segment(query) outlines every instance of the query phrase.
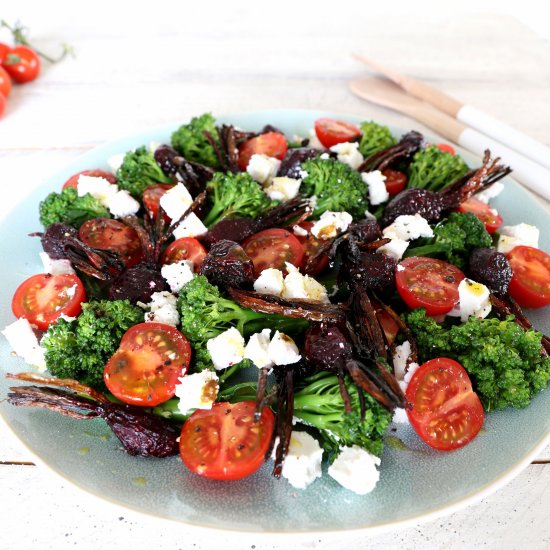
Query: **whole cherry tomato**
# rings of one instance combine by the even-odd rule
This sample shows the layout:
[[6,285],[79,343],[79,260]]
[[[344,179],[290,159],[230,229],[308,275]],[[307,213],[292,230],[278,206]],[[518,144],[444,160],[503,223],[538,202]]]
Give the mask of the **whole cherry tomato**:
[[5,59],[7,56],[11,48],[7,44],[1,43],[0,43],[0,64],[3,64]]
[[11,78],[4,68],[0,66],[0,93],[7,98],[10,92],[12,87],[12,83]]
[[2,65],[16,83],[25,83],[36,79],[40,71],[41,65],[39,57],[34,50],[26,46],[20,45],[10,49]]
[[4,95],[0,93],[0,118],[2,117],[6,107],[7,103],[7,101]]

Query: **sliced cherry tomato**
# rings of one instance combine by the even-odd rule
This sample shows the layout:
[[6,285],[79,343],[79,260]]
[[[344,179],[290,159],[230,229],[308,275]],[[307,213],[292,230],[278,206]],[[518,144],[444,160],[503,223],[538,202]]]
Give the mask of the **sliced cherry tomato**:
[[19,83],[25,83],[34,80],[39,74],[41,65],[39,57],[33,49],[23,45],[18,45],[10,49],[2,64],[13,80]]
[[132,228],[117,220],[106,218],[96,218],[83,223],[79,230],[79,238],[86,244],[92,247],[104,250],[109,250],[119,254],[128,268],[138,263],[143,257],[143,253],[137,232]]
[[408,417],[414,429],[426,444],[438,450],[451,451],[464,446],[476,437],[482,427],[484,419],[483,407],[478,396],[472,389],[471,381],[465,369],[457,362],[448,358],[436,358],[425,363],[414,373],[406,390],[407,400],[412,404],[412,408],[407,410]]
[[274,425],[274,415],[268,407],[264,407],[259,421],[254,421],[255,403],[250,401],[236,403],[218,402],[209,410],[197,410],[190,416],[183,426],[180,439],[180,451],[183,463],[193,472],[206,478],[218,480],[232,480],[241,479],[257,471],[263,463],[265,454],[269,447]]
[[0,43],[0,64],[3,64],[10,50],[10,46],[4,43]]
[[386,169],[381,172],[386,178],[385,182],[386,189],[390,196],[396,195],[400,192],[406,187],[408,179],[406,174],[400,171],[391,169]]
[[457,210],[464,213],[469,212],[474,214],[483,222],[488,233],[492,234],[503,224],[503,218],[499,215],[497,211],[492,208],[487,204],[477,199],[472,197],[463,202]]
[[458,286],[464,277],[463,272],[452,264],[436,259],[424,257],[409,257],[399,263],[396,270],[396,283],[398,292],[407,305],[412,309],[422,307],[426,309],[428,315],[436,316],[448,313],[457,303],[459,298]]
[[206,249],[204,247],[197,239],[190,237],[185,237],[176,240],[169,245],[163,254],[162,263],[165,264],[171,264],[183,260],[189,260],[193,262],[194,271],[199,272],[202,263],[207,253]]
[[7,98],[10,93],[12,87],[12,83],[11,78],[4,68],[0,66],[0,94]]
[[550,255],[543,251],[532,247],[524,246],[515,246],[507,255],[508,260],[513,272],[509,287],[509,293],[522,307],[533,308],[539,308],[550,304]]
[[[319,247],[324,243],[311,234],[311,229],[315,223],[306,221],[299,224],[300,227],[308,232],[307,236],[296,235],[296,237],[304,249],[304,256],[302,265],[305,266],[309,258],[316,256]],[[322,254],[317,261],[316,265],[309,272],[310,275],[315,275],[322,272],[328,267],[330,259],[327,254]]]
[[287,141],[284,135],[278,132],[269,132],[250,139],[239,147],[238,165],[242,171],[246,171],[250,158],[255,154],[262,154],[282,160],[287,152],[288,146]]
[[316,134],[319,140],[324,147],[329,148],[336,144],[350,141],[350,140],[361,136],[361,131],[359,127],[349,122],[328,118],[320,118],[315,121],[314,126]]
[[186,373],[191,359],[191,346],[183,334],[170,325],[154,322],[147,322],[133,326],[123,336],[118,349],[108,361],[104,371],[104,382],[115,397],[126,403],[143,406],[155,406],[173,397],[178,380]]
[[116,184],[117,180],[115,175],[109,172],[99,169],[92,169],[79,172],[71,176],[63,185],[63,189],[68,187],[72,187],[77,189],[78,185],[78,179],[80,175],[88,176],[93,177],[101,177],[108,180],[112,184]]
[[437,143],[439,144],[435,144],[437,148],[441,150],[443,152],[447,152],[451,154],[453,156],[456,154],[455,149],[450,144],[442,143]]
[[[146,209],[155,220],[157,218],[161,198],[169,189],[173,187],[173,184],[154,184],[145,189],[142,194],[142,201]],[[165,221],[170,222],[170,218],[165,215]]]
[[278,228],[263,230],[253,235],[245,240],[242,245],[245,251],[251,259],[254,265],[255,272],[257,277],[264,269],[270,268],[274,268],[282,270],[286,269],[285,263],[289,262],[298,268],[301,264],[304,256],[304,248],[297,238],[287,230]]
[[80,279],[74,274],[51,275],[47,274],[37,274],[24,281],[16,290],[12,300],[12,311],[17,318],[24,318],[41,330],[46,330],[50,324],[55,323],[62,314],[73,317],[80,314],[82,302],[86,301],[86,295],[84,287]]
[[0,118],[2,117],[5,111],[7,104],[7,100],[4,95],[0,93]]

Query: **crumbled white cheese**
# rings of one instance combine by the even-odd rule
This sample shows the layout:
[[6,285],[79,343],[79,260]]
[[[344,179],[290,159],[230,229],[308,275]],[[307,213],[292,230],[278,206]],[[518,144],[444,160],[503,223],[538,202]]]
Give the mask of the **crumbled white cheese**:
[[209,231],[197,215],[192,212],[186,216],[184,220],[176,227],[173,233],[174,238],[177,239],[185,237],[194,237],[201,236],[207,233]]
[[505,254],[511,251],[516,246],[520,245],[538,248],[540,232],[538,228],[528,224],[523,223],[513,226],[504,226],[499,230],[500,235],[497,247],[498,252]]
[[294,340],[287,335],[276,331],[268,347],[268,353],[271,360],[275,365],[286,365],[298,362],[301,358],[298,348],[295,343]]
[[107,164],[108,164],[112,172],[115,174],[123,163],[125,155],[124,153],[120,153],[112,156],[107,160]]
[[343,142],[330,147],[330,151],[337,153],[337,160],[351,167],[352,169],[357,170],[364,160],[363,155],[358,151],[359,143],[355,142]]
[[325,148],[322,144],[318,138],[316,133],[314,129],[310,129],[308,133],[308,138],[309,140],[308,147],[311,148],[318,150],[325,150]]
[[345,447],[340,453],[328,469],[328,474],[336,480],[343,487],[360,495],[364,495],[372,491],[375,487],[380,475],[377,468],[380,464],[380,458],[372,454],[356,445],[350,447]]
[[109,202],[113,196],[118,190],[118,186],[115,184],[111,184],[106,178],[100,177],[89,176],[81,174],[78,178],[77,189],[78,196],[83,196],[88,193],[98,200],[103,206],[108,207]]
[[282,294],[284,286],[284,280],[282,271],[274,268],[269,268],[262,271],[260,275],[254,283],[254,290],[257,292],[279,296]]
[[428,238],[433,237],[434,233],[427,220],[418,213],[414,215],[401,215],[396,218],[392,224],[383,229],[383,233],[384,237],[392,238],[396,237],[403,240],[414,240],[423,237]]
[[215,368],[219,370],[227,368],[232,365],[241,362],[244,357],[245,349],[245,342],[243,336],[236,328],[232,327],[214,338],[208,340],[207,345],[208,350]]
[[253,154],[250,159],[247,169],[247,173],[256,181],[261,184],[268,184],[276,175],[280,167],[281,161],[274,157],[270,157],[263,154]]
[[499,195],[504,189],[504,185],[500,182],[495,182],[495,183],[481,192],[474,195],[475,198],[485,203],[489,203],[489,201]]
[[317,478],[322,477],[322,471],[321,467],[323,451],[316,439],[306,432],[302,432],[292,431],[287,455],[283,464],[282,472],[282,476],[286,478],[293,487],[300,489],[304,489],[312,483]]
[[163,208],[167,216],[173,221],[178,220],[191,205],[193,201],[192,197],[186,187],[181,183],[179,183],[167,190],[161,197],[159,202],[161,207]]
[[393,357],[393,364],[395,376],[397,380],[401,380],[404,378],[406,369],[407,361],[411,353],[411,347],[410,343],[407,339],[404,343],[395,347],[395,351]]
[[273,366],[273,362],[269,356],[269,349],[271,329],[263,329],[260,333],[256,333],[250,336],[249,340],[245,348],[244,357],[251,360],[257,368],[268,368]]
[[385,182],[386,178],[380,170],[369,172],[365,172],[361,173],[361,177],[368,187],[369,197],[370,203],[373,205],[381,204],[389,199],[389,194],[386,188]]
[[[412,362],[409,365],[408,369],[402,378],[403,379],[397,379],[401,389],[405,394],[408,385],[414,374],[419,367],[418,363]],[[400,423],[405,424],[410,423],[406,410],[399,407],[395,409],[392,419],[393,423]]]
[[189,411],[197,409],[211,409],[216,399],[219,388],[219,379],[215,372],[206,369],[197,373],[183,376],[179,378],[179,382],[175,387],[175,394],[179,399],[178,408],[182,414],[187,414]]
[[467,278],[465,278],[458,284],[459,301],[455,307],[446,315],[460,317],[462,322],[467,321],[470,316],[480,318],[484,318],[491,312],[490,295],[490,290],[484,285]]
[[37,338],[28,320],[21,318],[5,327],[2,333],[7,340],[13,352],[27,363],[37,368],[40,373],[46,371],[45,354],[45,349],[40,346]]
[[179,323],[179,313],[176,304],[178,299],[174,295],[166,291],[156,292],[151,295],[151,301],[147,304],[138,303],[139,307],[144,307],[150,310],[145,315],[145,322],[157,322],[166,324],[176,327]]
[[328,160],[330,157],[329,153],[325,152],[321,154],[319,158],[323,160]]
[[52,275],[73,274],[75,273],[69,260],[65,259],[53,259],[45,252],[40,252],[39,255],[43,264],[44,272]]
[[378,248],[376,252],[382,253],[399,261],[402,257],[409,245],[409,241],[404,240],[396,238],[391,238],[390,242]]
[[326,211],[321,216],[319,220],[315,222],[311,229],[311,233],[317,238],[323,240],[330,239],[347,230],[353,219],[351,215],[347,212],[336,212]]
[[111,214],[116,218],[120,218],[131,215],[136,214],[140,208],[139,202],[132,197],[128,191],[124,190],[119,190],[108,198],[106,207],[107,206]]
[[282,292],[280,296],[287,299],[308,299],[328,303],[329,301],[326,288],[310,276],[301,274],[298,268],[286,261],[286,267],[288,273],[284,279],[284,283]]
[[298,225],[294,225],[292,229],[293,229],[294,236],[295,235],[299,237],[307,237],[308,233],[308,231]]
[[172,292],[176,293],[180,291],[182,287],[190,281],[194,277],[193,268],[193,262],[188,260],[181,260],[181,261],[162,266],[161,271],[161,275],[167,282]]
[[298,194],[301,183],[301,180],[288,177],[274,177],[268,185],[264,187],[264,191],[272,200],[287,201],[293,198]]

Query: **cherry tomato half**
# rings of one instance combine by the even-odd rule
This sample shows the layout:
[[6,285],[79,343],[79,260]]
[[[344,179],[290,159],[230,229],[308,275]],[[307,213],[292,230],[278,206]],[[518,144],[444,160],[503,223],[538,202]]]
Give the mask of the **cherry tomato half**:
[[436,358],[425,363],[414,373],[406,390],[406,398],[412,405],[412,409],[407,409],[407,415],[414,429],[426,444],[433,448],[444,451],[451,451],[464,446],[476,437],[483,425],[484,417],[483,407],[478,396],[472,389],[471,381],[465,369],[457,362],[448,358]]
[[506,255],[513,272],[509,287],[509,294],[518,302],[520,306],[530,308],[539,308],[550,304],[550,255],[543,251],[532,247],[524,246],[516,246]]
[[285,263],[289,262],[298,268],[301,264],[304,256],[304,248],[297,238],[287,230],[278,228],[274,228],[261,231],[247,238],[242,244],[243,248],[253,262],[256,275],[257,277],[264,270],[268,268],[274,268],[282,270],[286,269]]
[[439,143],[434,145],[443,152],[447,152],[451,154],[453,156],[456,154],[455,149],[450,144],[444,143]]
[[238,165],[241,170],[245,172],[252,155],[257,154],[262,154],[282,160],[287,152],[288,146],[285,136],[278,132],[269,132],[250,139],[239,147]]
[[109,172],[99,169],[89,169],[77,173],[73,175],[63,184],[63,188],[71,187],[77,189],[78,185],[78,179],[80,175],[88,176],[93,177],[101,177],[108,180],[112,184],[116,184],[117,180],[115,175]]
[[452,310],[459,300],[458,286],[464,277],[462,271],[453,265],[437,259],[422,257],[409,257],[399,263],[396,269],[396,286],[401,297],[411,309],[424,307],[429,315],[435,316],[445,314]]
[[465,213],[469,212],[475,215],[483,222],[488,233],[492,234],[503,224],[503,219],[498,212],[485,203],[477,199],[472,197],[463,202],[458,209],[459,212]]
[[220,480],[232,480],[241,479],[257,471],[264,462],[264,456],[269,447],[274,425],[274,416],[270,409],[265,407],[258,422],[254,421],[255,402],[246,401],[232,404],[224,402],[214,403],[211,410],[196,410],[183,425],[180,440],[180,451],[183,463],[193,472],[206,478]]
[[83,223],[79,230],[79,237],[86,245],[103,250],[109,250],[118,253],[128,268],[138,263],[143,257],[143,253],[137,232],[132,228],[117,220],[106,218],[96,218]]
[[171,264],[183,260],[189,260],[193,262],[193,267],[195,272],[198,273],[202,263],[207,254],[207,252],[203,245],[196,239],[191,237],[185,237],[176,240],[169,245],[163,254],[162,261],[163,264]]
[[386,178],[385,182],[386,189],[390,196],[395,196],[405,188],[407,184],[408,179],[406,174],[400,171],[391,169],[386,169],[381,172]]
[[140,406],[155,406],[175,396],[175,389],[179,378],[185,374],[189,365],[191,356],[191,347],[185,336],[172,326],[161,323],[147,322],[133,326],[122,337],[119,348],[108,361],[104,371],[104,380],[110,392],[123,402]]
[[4,68],[0,66],[0,94],[7,98],[10,93],[12,87],[12,83],[11,78]]
[[[153,184],[145,189],[142,194],[142,201],[146,210],[148,211],[153,219],[157,217],[160,205],[160,199],[169,189],[173,187],[173,184]],[[165,215],[165,221],[170,224],[170,218]]]
[[320,118],[315,121],[314,126],[316,134],[319,140],[324,147],[329,148],[336,144],[350,141],[350,140],[361,136],[361,131],[359,127],[349,122],[328,118]]
[[51,275],[47,274],[37,274],[24,281],[16,290],[12,300],[12,311],[17,318],[24,318],[41,330],[46,330],[50,324],[55,323],[63,313],[70,317],[80,315],[82,302],[86,301],[86,295],[84,287],[80,279],[74,274]]
[[33,49],[23,45],[18,45],[10,49],[5,59],[2,64],[13,80],[19,83],[25,83],[36,79],[40,71],[41,65],[39,57]]
[[[305,266],[309,258],[315,256],[319,247],[324,243],[311,234],[311,229],[315,223],[306,221],[301,223],[298,225],[309,233],[305,236],[296,235],[296,237],[304,249],[304,256],[302,265]],[[315,275],[322,272],[328,267],[330,259],[327,254],[322,254],[313,269],[309,271],[309,275]]]

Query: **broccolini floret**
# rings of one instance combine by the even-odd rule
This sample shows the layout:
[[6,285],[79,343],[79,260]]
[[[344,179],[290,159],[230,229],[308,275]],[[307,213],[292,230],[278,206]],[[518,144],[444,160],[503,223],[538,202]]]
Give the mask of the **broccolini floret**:
[[476,248],[484,248],[492,246],[492,238],[486,230],[484,225],[478,217],[471,213],[460,213],[452,212],[447,219],[437,224],[434,228],[434,237],[420,240],[418,244],[406,250],[405,257],[418,256],[437,257],[445,260],[463,269],[467,263],[470,253]]
[[405,320],[417,342],[421,361],[425,361],[436,357],[449,357],[459,362],[469,374],[474,388],[487,411],[503,409],[507,407],[523,408],[527,406],[535,394],[547,387],[550,377],[550,357],[541,355],[541,333],[533,330],[524,331],[514,320],[512,316],[502,321],[495,318],[478,319],[473,317],[464,323],[446,328],[427,316],[424,309],[420,308],[405,315]]
[[188,160],[193,161],[215,168],[219,168],[219,160],[212,145],[208,140],[204,134],[205,130],[209,132],[217,142],[217,135],[214,118],[210,113],[206,113],[200,116],[192,118],[190,122],[181,126],[172,134],[171,141],[174,148]]
[[129,151],[124,157],[123,161],[116,173],[117,183],[120,189],[126,190],[135,198],[140,200],[143,192],[148,186],[159,183],[173,183],[172,179],[166,176],[155,160],[153,153],[143,146],[133,151]]
[[451,153],[442,151],[435,145],[430,145],[415,154],[408,170],[408,187],[413,188],[424,188],[433,191],[440,191],[457,180],[468,172],[469,168],[462,158],[458,154],[452,155]]
[[225,174],[217,172],[207,186],[209,193],[210,210],[202,222],[209,228],[224,218],[239,217],[257,217],[273,204],[271,200],[265,193],[257,182],[247,173],[234,174],[230,173]]
[[360,124],[362,135],[359,145],[359,150],[364,157],[367,158],[376,153],[383,150],[396,145],[397,141],[393,136],[387,126],[381,125],[371,121],[369,122],[364,122]]
[[49,327],[40,344],[46,349],[45,358],[47,367],[51,374],[58,377],[75,379],[85,384],[98,388],[103,388],[103,374],[106,363],[117,349],[124,334],[129,328],[144,321],[143,311],[126,300],[102,300],[82,303],[82,313],[73,321],[60,320]]
[[340,392],[338,377],[334,374],[325,371],[321,371],[304,379],[298,383],[294,396],[294,408],[293,415],[305,424],[318,429],[321,435],[321,443],[326,452],[331,463],[343,447],[357,445],[376,455],[381,455],[383,448],[383,436],[391,420],[392,415],[388,411],[369,395],[365,394],[366,413],[364,421],[361,420],[360,405],[357,389],[350,379],[346,377],[346,384],[351,398],[352,412],[348,414],[344,409],[344,404]]
[[355,218],[363,218],[368,207],[367,191],[367,185],[362,179],[359,173],[348,166],[336,160],[316,158],[302,163],[302,170],[307,173],[302,182],[300,190],[303,194],[316,197],[315,209],[312,217],[318,217],[327,210],[337,212],[346,211]]
[[39,204],[39,220],[45,228],[56,222],[61,222],[79,228],[85,221],[100,217],[110,217],[109,210],[102,205],[100,201],[88,193],[79,197],[76,188],[69,187],[62,190],[61,193],[52,192]]

